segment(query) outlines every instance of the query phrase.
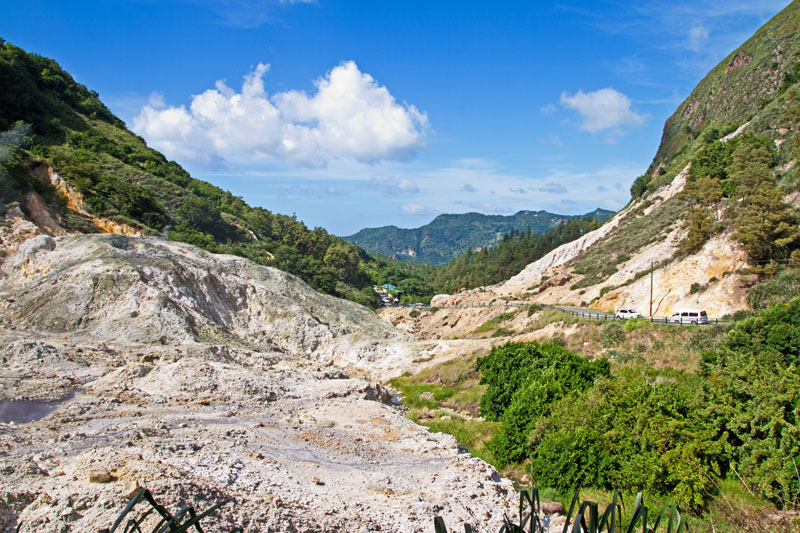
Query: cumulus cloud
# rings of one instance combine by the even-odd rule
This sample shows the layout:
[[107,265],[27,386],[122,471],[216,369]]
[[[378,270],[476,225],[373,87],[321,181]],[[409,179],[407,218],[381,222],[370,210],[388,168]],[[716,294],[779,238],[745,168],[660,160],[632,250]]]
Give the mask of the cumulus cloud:
[[554,113],[557,109],[557,107],[552,103],[548,103],[548,104],[541,107],[540,106],[540,111],[544,114],[550,114]]
[[217,81],[215,87],[193,97],[190,106],[169,107],[156,97],[134,120],[134,130],[169,157],[209,166],[216,160],[278,160],[302,166],[324,166],[329,160],[337,158],[351,159],[363,163],[374,163],[386,160],[408,160],[425,145],[425,136],[428,126],[427,116],[412,105],[398,103],[388,90],[368,74],[360,71],[353,61],[340,64],[315,82],[314,94],[293,90],[268,95],[263,83],[270,66],[262,63],[245,76],[241,91],[237,93],[222,81]]
[[608,133],[612,138],[622,134],[625,127],[638,127],[643,125],[646,117],[631,110],[631,102],[628,97],[612,88],[607,88],[587,93],[581,90],[573,95],[563,92],[560,101],[563,107],[577,111],[583,120],[579,129],[595,134],[602,132]]
[[398,178],[391,176],[386,178],[371,178],[370,183],[371,187],[387,194],[393,195],[406,194],[414,194],[419,192],[419,189],[416,183],[406,178]]
[[477,192],[477,189],[472,185],[468,183],[463,185],[460,189],[461,190],[459,191],[472,193]]
[[528,191],[524,188],[523,187],[515,188],[509,187],[509,191],[512,192],[519,194],[526,194]]
[[544,185],[539,187],[538,191],[547,193],[556,194],[564,194],[568,192],[566,187],[558,183],[553,182],[549,182]]

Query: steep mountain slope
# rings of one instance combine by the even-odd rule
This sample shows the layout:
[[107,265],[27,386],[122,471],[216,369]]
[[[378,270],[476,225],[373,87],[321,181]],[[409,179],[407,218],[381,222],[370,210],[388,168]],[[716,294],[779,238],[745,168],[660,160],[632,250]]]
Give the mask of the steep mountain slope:
[[433,264],[446,264],[469,248],[487,247],[496,245],[504,235],[512,231],[525,232],[530,228],[531,233],[540,234],[552,229],[560,223],[568,220],[589,217],[604,221],[614,212],[599,208],[583,215],[558,215],[543,211],[520,211],[513,215],[508,216],[473,213],[440,215],[426,225],[412,229],[402,229],[395,226],[362,229],[355,234],[341,238],[361,247],[370,252],[414,262]]
[[198,245],[210,251],[234,254],[296,274],[320,291],[369,304],[374,294],[360,290],[373,284],[360,268],[367,254],[319,228],[311,230],[295,218],[248,206],[243,200],[208,183],[192,178],[181,166],[148,147],[143,139],[134,134],[99,101],[98,94],[78,83],[53,60],[27,52],[0,39],[0,214],[17,205],[51,234],[106,232],[146,235],[165,234],[172,239]]
[[551,303],[567,302],[609,311],[622,307],[634,307],[645,314],[649,314],[652,270],[652,315],[670,315],[675,309],[700,307],[717,317],[750,307],[747,296],[754,284],[769,282],[781,270],[782,286],[760,291],[778,299],[791,296],[800,284],[796,266],[800,264],[800,218],[790,202],[800,189],[797,160],[800,123],[800,3],[794,2],[712,70],[666,123],[661,145],[649,170],[632,185],[632,201],[601,228],[559,248],[525,268],[520,274],[486,292],[474,291],[459,294],[458,301],[488,302],[499,297]]
[[[719,137],[733,132],[747,124],[739,133],[749,132],[776,140],[778,145],[777,167],[785,166],[796,157],[797,138],[797,89],[790,91],[800,78],[800,44],[797,33],[800,26],[800,9],[794,1],[759,30],[741,46],[732,52],[703,79],[666,122],[660,145],[649,170],[638,183],[652,191],[670,181],[676,176],[702,146],[704,134]],[[636,196],[644,191],[636,187],[632,193]]]

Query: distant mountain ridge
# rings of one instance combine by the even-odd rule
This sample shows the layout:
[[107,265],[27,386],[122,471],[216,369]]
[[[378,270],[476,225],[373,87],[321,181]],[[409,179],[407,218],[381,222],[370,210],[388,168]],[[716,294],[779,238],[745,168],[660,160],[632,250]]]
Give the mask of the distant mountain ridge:
[[514,230],[524,232],[530,228],[531,233],[541,234],[568,220],[590,217],[602,221],[613,215],[613,211],[599,208],[582,215],[561,215],[543,211],[522,210],[510,216],[496,215],[487,215],[474,212],[462,214],[441,214],[429,223],[418,228],[406,229],[390,226],[363,229],[352,235],[340,238],[357,245],[370,252],[411,262],[434,264],[446,264],[469,248],[489,247],[498,243],[504,235]]

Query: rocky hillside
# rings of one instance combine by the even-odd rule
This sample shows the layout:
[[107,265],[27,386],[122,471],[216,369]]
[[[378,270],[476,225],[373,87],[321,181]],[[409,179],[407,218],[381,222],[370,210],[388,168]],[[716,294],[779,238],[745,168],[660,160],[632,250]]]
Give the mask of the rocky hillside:
[[404,229],[393,226],[363,229],[352,235],[342,238],[371,252],[412,262],[432,264],[446,264],[459,256],[469,248],[489,247],[497,245],[505,234],[515,231],[524,233],[529,230],[534,234],[542,234],[552,229],[562,222],[589,217],[603,221],[614,212],[599,208],[591,212],[581,215],[558,215],[543,211],[521,211],[511,216],[493,215],[486,215],[475,213],[439,215],[428,224],[415,229]]
[[50,233],[117,233],[147,235],[166,234],[170,239],[197,245],[209,251],[244,256],[254,262],[275,267],[297,275],[318,290],[368,304],[373,303],[372,281],[360,268],[368,257],[364,252],[319,228],[311,230],[295,218],[248,206],[241,198],[192,176],[179,165],[147,146],[144,140],[132,132],[102,104],[97,93],[76,82],[56,61],[24,50],[0,39],[0,214],[18,205],[28,217],[39,216],[40,226]]
[[[250,531],[305,530],[364,530],[418,531],[429,528],[433,515],[440,514],[450,523],[488,523],[497,530],[513,495],[513,487],[487,464],[461,451],[453,437],[429,432],[404,418],[402,411],[391,405],[391,393],[371,379],[383,380],[459,354],[469,346],[455,342],[417,342],[357,304],[318,293],[293,275],[234,256],[211,254],[193,246],[154,237],[107,235],[49,236],[19,213],[0,224],[0,374],[4,380],[0,404],[0,530],[42,530],[61,523],[59,531],[95,531],[111,525],[137,487],[147,487],[173,511],[186,501],[203,510],[224,497],[234,500],[207,523],[209,531],[229,530],[234,523]],[[43,398],[57,401],[40,412],[20,401]],[[8,423],[13,411],[38,414],[30,423]]]
[[[795,1],[710,72],[665,124],[662,143],[648,172],[633,183],[631,202],[600,228],[558,248],[507,281],[484,291],[465,291],[454,298],[462,302],[489,302],[499,298],[548,303],[569,303],[609,311],[628,306],[649,314],[652,270],[652,313],[656,316],[670,315],[677,308],[704,308],[715,318],[796,294],[800,285],[800,219],[795,205],[800,185],[797,162],[800,121],[800,44],[800,5]],[[453,300],[446,296],[435,301]]]

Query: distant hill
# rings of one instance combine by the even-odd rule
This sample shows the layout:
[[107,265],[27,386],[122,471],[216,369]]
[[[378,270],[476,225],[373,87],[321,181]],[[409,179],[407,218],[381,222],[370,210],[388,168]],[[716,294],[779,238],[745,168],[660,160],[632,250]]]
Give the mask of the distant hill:
[[497,245],[505,235],[513,231],[520,232],[527,232],[529,227],[532,234],[542,234],[554,228],[563,222],[588,217],[603,221],[615,212],[599,208],[583,215],[560,215],[542,211],[520,211],[513,215],[507,216],[475,213],[439,215],[430,223],[418,228],[404,229],[393,226],[363,229],[353,235],[342,237],[346,241],[356,244],[369,252],[412,262],[432,264],[445,264],[462,254],[469,248],[473,249]]

